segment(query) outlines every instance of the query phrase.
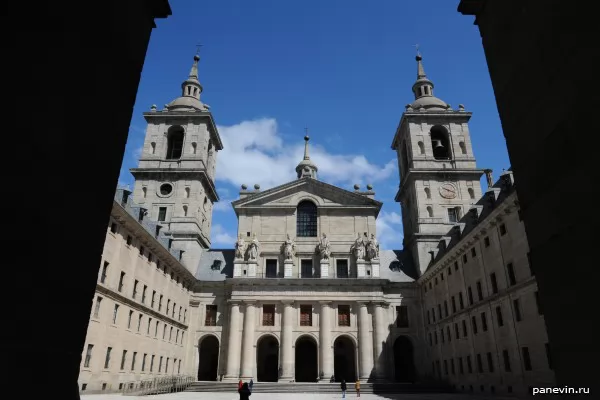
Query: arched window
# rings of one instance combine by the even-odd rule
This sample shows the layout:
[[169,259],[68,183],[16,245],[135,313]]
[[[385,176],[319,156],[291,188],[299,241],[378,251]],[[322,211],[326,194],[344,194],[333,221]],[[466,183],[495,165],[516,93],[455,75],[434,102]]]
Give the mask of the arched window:
[[183,205],[183,216],[186,217],[187,217],[188,210],[188,206],[187,205]]
[[317,237],[317,207],[313,202],[309,201],[303,201],[298,204],[297,209],[297,237]]
[[461,148],[461,153],[463,154],[467,154],[466,146],[464,142],[462,140],[459,144],[460,150]]
[[143,198],[146,198],[147,190],[147,189],[148,188],[144,187],[143,186],[142,191]]
[[190,189],[191,188],[187,187],[185,189],[185,198],[189,198],[190,194]]
[[451,159],[451,155],[448,131],[443,126],[437,125],[432,127],[430,132],[431,140],[433,151],[434,158],[437,160],[447,160]]
[[418,144],[419,150],[421,155],[424,155],[425,153],[424,143],[421,141],[419,141]]
[[151,154],[155,154],[156,144],[157,143],[153,142],[151,144]]
[[431,199],[431,192],[429,188],[425,188],[424,191],[425,191],[426,197],[427,199]]
[[167,138],[167,150],[166,159],[177,159],[181,158],[183,146],[184,138],[184,133],[183,128],[179,127],[174,127],[169,130]]
[[428,217],[431,217],[429,218],[433,217],[433,210],[431,206],[427,206],[427,209]]
[[469,188],[468,191],[470,198],[473,199],[475,198],[475,194],[473,188]]

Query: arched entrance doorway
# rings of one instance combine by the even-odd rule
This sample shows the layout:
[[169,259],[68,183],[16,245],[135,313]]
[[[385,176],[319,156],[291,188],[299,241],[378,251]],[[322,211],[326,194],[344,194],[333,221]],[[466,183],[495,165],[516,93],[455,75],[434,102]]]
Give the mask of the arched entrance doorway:
[[336,382],[341,382],[343,378],[347,382],[355,382],[356,378],[355,347],[353,341],[349,338],[345,336],[339,336],[334,343],[334,374]]
[[413,345],[409,338],[405,336],[400,336],[395,341],[393,350],[394,356],[395,380],[399,382],[414,382],[416,376],[414,364]]
[[296,341],[295,350],[295,378],[296,382],[316,382],[318,378],[318,353],[317,344],[315,340],[307,336],[302,336]]
[[218,372],[219,346],[219,342],[217,338],[211,334],[202,338],[199,347],[199,356],[198,381],[216,381]]
[[257,381],[262,382],[277,382],[279,373],[279,345],[277,339],[269,334],[260,338],[257,345]]

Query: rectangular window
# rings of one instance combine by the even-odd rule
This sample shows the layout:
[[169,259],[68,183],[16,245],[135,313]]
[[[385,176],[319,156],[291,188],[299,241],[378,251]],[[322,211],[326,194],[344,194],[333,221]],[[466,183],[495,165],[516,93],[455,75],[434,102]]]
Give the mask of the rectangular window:
[[178,375],[180,373],[181,365],[181,358],[178,363]]
[[444,311],[445,317],[448,317],[449,313],[448,305],[447,300],[444,300]]
[[181,321],[182,310],[182,306],[179,307],[178,316],[178,320]]
[[519,322],[523,319],[522,318],[521,312],[519,299],[514,299],[513,301],[513,305],[515,316],[516,321]]
[[300,326],[312,326],[312,305],[301,305],[300,308]]
[[155,326],[155,332],[154,334],[155,338],[156,338],[158,334],[159,322],[160,321],[156,321]]
[[175,343],[179,343],[179,336],[180,332],[178,328],[176,331],[176,338]]
[[162,222],[166,220],[167,207],[159,207],[158,220],[160,222]]
[[545,343],[545,349],[548,365],[548,366],[552,371],[553,367],[552,359],[551,355],[551,351],[549,343]]
[[263,305],[263,312],[262,325],[265,326],[274,326],[275,312],[275,305]]
[[301,262],[301,278],[313,278],[313,264],[312,260],[308,259],[302,259]]
[[169,335],[169,341],[173,341],[172,340],[173,327],[171,325]]
[[459,265],[457,261],[454,262],[454,267],[455,271],[458,271],[459,267]]
[[187,309],[184,309],[183,321],[184,323],[186,322],[187,314]]
[[543,315],[543,311],[539,297],[539,293],[538,291],[534,291],[536,292],[534,293],[537,310],[539,315]]
[[467,254],[463,254],[462,258],[463,264],[465,264],[469,261],[468,260]]
[[348,260],[344,259],[339,259],[341,260],[336,260],[336,277],[339,278],[347,278],[349,277],[348,264]]
[[145,371],[145,367],[146,363],[147,355],[145,352],[143,355],[141,370],[143,372]]
[[109,263],[105,261],[103,264],[100,280],[100,283],[105,283],[107,276],[107,270],[109,266]]
[[162,369],[163,356],[160,356],[159,361],[158,372],[160,373]]
[[441,281],[444,281],[444,276],[443,271],[440,275]]
[[137,295],[137,287],[139,282],[137,281],[139,280],[134,280],[134,283],[132,293],[132,298],[135,299],[136,299]]
[[145,285],[143,286],[142,297],[141,302],[145,304],[146,299],[147,285]]
[[482,286],[481,281],[478,281],[476,284],[477,291],[478,297],[478,301],[484,300],[483,299]]
[[157,291],[153,290],[151,300],[151,308],[154,308],[155,302],[156,292]]
[[467,325],[466,320],[462,320],[462,324],[463,336],[466,337],[468,336]]
[[448,365],[447,360],[443,360],[444,370],[444,374],[447,375],[448,375]]
[[477,320],[475,316],[473,316],[471,317],[472,327],[472,331],[474,335],[477,334]]
[[481,373],[483,373],[483,364],[481,354],[477,354],[476,356],[478,372]]
[[442,344],[445,343],[445,338],[444,334],[443,329],[440,329],[439,333]]
[[124,367],[126,362],[127,350],[123,350],[122,354],[122,358],[120,368],[120,370],[124,370]]
[[468,373],[472,373],[473,369],[472,371],[472,364],[470,355],[469,355],[466,357],[467,361],[467,367]]
[[496,308],[497,322],[499,327],[503,326],[503,320],[502,311],[500,306],[497,306]]
[[434,331],[435,343],[437,346],[438,342],[438,331]]
[[532,366],[530,356],[528,347],[522,347],[522,352],[524,368],[526,371],[530,371],[532,370]]
[[151,357],[150,368],[150,372],[153,372],[154,363],[155,359],[155,355],[152,355]]
[[142,257],[144,254],[145,250],[144,246],[140,246],[139,251],[139,253]]
[[474,259],[476,256],[476,250],[473,246],[471,249],[471,255]]
[[484,239],[484,245],[486,248],[490,246],[490,241],[489,237],[486,236]]
[[440,319],[441,321],[442,317],[441,304],[438,304],[437,308],[438,310],[438,319]]
[[498,292],[498,287],[496,275],[495,273],[491,273],[490,276],[491,283],[492,287],[492,292],[493,294],[497,294]]
[[117,231],[117,224],[113,222],[114,223],[111,223],[110,229],[111,233],[116,233]]
[[138,318],[137,331],[140,332],[143,316],[142,314],[139,314]]
[[503,357],[504,367],[505,372],[511,372],[511,367],[509,354],[508,350],[503,350],[502,355],[503,353]]
[[152,253],[148,253],[147,259],[148,261],[148,263],[152,263],[153,259],[153,257]]
[[481,316],[482,329],[484,332],[488,330],[487,324],[487,320],[485,312],[483,312],[482,311]]
[[122,292],[124,285],[125,272],[121,272],[118,287],[118,291],[121,292]]
[[501,236],[503,236],[507,233],[507,229],[505,224],[501,224],[500,226],[499,224],[499,231]]
[[277,259],[268,259],[266,260],[265,271],[265,276],[268,278],[276,278],[277,276]]
[[338,326],[350,326],[350,307],[347,305],[339,305],[338,308]]
[[447,338],[448,342],[451,342],[451,336],[450,325],[448,325],[446,326],[446,330]]
[[464,302],[462,292],[460,292],[459,295],[459,303],[461,311],[463,308],[464,310]]
[[128,235],[126,241],[126,245],[130,246],[132,243],[132,236],[130,235]]
[[514,267],[512,262],[507,264],[507,268],[509,284],[511,286],[516,284],[516,279]]
[[163,297],[162,293],[159,297],[159,301],[158,310],[160,312],[162,308],[162,303]]
[[451,299],[452,309],[452,313],[456,313],[457,309],[456,310],[456,305],[455,296],[452,296]]
[[463,361],[462,357],[459,357],[458,359],[459,367],[459,371],[461,375],[464,374],[464,368]]
[[494,372],[494,366],[492,354],[493,353],[489,352],[487,354],[487,360],[489,372]]
[[110,361],[111,357],[112,347],[108,347],[107,350],[105,358],[104,369],[109,369],[110,365]]
[[451,223],[456,223],[458,220],[458,216],[457,209],[455,208],[449,208],[447,209],[448,217],[448,221]]
[[206,305],[205,326],[216,326],[217,320],[217,305]]
[[472,289],[470,286],[467,288],[469,304],[472,305],[474,303],[473,292],[472,294]]
[[166,337],[167,324],[165,323],[163,327],[163,331],[162,338],[164,341]]
[[455,337],[457,339],[461,338],[460,337],[459,332],[459,327],[457,323],[454,323]]
[[151,316],[150,318],[149,316],[147,327],[147,335],[150,335],[150,331],[152,320]]
[[165,373],[168,373],[169,364],[170,358],[168,357],[166,358],[165,369]]
[[103,298],[101,297],[97,297],[93,315],[94,318],[99,318],[99,314],[101,306],[101,303]]
[[452,270],[449,266],[447,269],[447,275],[450,276],[452,275]]
[[119,305],[117,304],[115,304],[113,314],[113,318],[112,323],[115,324],[116,324],[118,315]]
[[432,317],[434,324],[436,320],[435,313],[435,308],[432,308],[431,311],[431,312]]
[[409,326],[408,313],[408,307],[403,305],[399,306],[396,306],[396,326],[402,328],[408,328]]
[[173,305],[171,317],[174,318],[175,314],[176,307],[176,303],[173,303]]
[[86,352],[86,354],[84,362],[84,366],[85,368],[89,368],[92,355],[92,351],[94,346],[93,344],[88,344]]

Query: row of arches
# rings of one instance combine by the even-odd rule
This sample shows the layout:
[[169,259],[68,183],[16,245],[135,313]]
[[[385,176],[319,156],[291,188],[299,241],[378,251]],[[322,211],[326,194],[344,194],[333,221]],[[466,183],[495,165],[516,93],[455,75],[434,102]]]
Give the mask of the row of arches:
[[[256,350],[256,378],[258,382],[277,382],[281,375],[279,343],[275,336],[268,334],[261,337],[257,343]],[[312,336],[304,335],[297,339],[295,346],[295,382],[314,382],[319,375],[318,343]],[[338,383],[343,379],[347,382],[354,382],[358,376],[358,350],[353,340],[345,334],[335,339],[333,346],[334,374],[335,379]],[[405,336],[400,336],[395,340],[392,353],[394,370],[393,377],[397,382],[415,382],[416,374],[414,364],[414,350],[411,340]],[[199,381],[218,381],[220,343],[215,335],[206,335],[199,343],[199,364],[197,377]]]

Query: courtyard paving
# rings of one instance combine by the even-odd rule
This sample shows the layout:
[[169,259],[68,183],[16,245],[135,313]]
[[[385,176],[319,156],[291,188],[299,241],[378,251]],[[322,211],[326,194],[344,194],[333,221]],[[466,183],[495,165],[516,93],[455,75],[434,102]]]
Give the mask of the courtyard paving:
[[[124,396],[117,394],[81,395],[81,400],[238,400],[240,396],[236,393],[226,393],[220,392],[216,393],[206,392],[183,392],[179,393],[150,396]],[[478,394],[473,395],[456,393],[458,394],[388,394],[384,395],[366,394],[362,394],[360,400],[374,400],[378,399],[397,400],[451,400],[468,399],[479,400],[483,399],[506,400],[515,400],[515,397],[505,397],[497,396],[491,397]],[[341,399],[341,393],[337,394],[287,393],[260,393],[254,392],[249,399],[253,400],[303,400],[307,399],[322,400]],[[355,399],[357,398],[355,393],[348,393],[345,399]]]

